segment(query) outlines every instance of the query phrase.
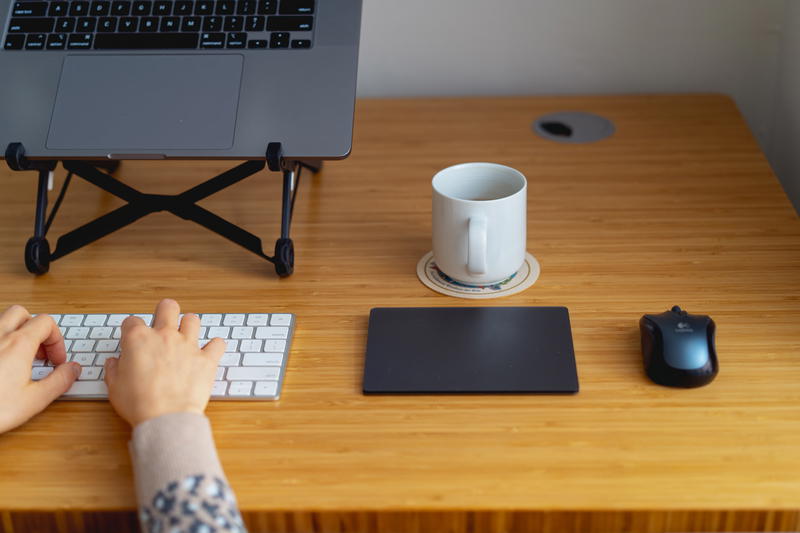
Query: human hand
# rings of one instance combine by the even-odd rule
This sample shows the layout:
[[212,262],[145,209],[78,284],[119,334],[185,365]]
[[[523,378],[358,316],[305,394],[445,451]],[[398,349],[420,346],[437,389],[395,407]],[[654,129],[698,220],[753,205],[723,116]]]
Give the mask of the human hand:
[[[66,363],[66,352],[63,338],[55,322],[48,315],[40,315],[34,318],[23,306],[15,305],[0,313],[0,434],[21,425],[48,406],[51,402],[67,391],[81,372],[81,367],[76,363]],[[31,369],[34,358],[43,360],[48,358],[55,367],[51,373],[43,379],[35,382],[31,380]]]
[[212,339],[202,350],[198,346],[200,319],[196,314],[185,314],[179,326],[180,307],[176,301],[164,298],[157,306],[151,329],[138,317],[127,317],[121,327],[121,349],[119,359],[109,358],[105,364],[105,381],[108,386],[110,402],[119,415],[133,426],[145,421],[168,413],[189,412],[203,413],[208,402],[218,363],[225,349],[225,342],[219,338]]

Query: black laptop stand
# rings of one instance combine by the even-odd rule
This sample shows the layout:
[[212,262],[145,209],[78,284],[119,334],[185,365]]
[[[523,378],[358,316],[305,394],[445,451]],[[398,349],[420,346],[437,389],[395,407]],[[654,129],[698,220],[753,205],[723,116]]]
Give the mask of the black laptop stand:
[[[301,169],[305,167],[315,173],[321,169],[321,163],[283,159],[280,143],[268,143],[265,160],[249,160],[177,195],[146,194],[136,190],[111,176],[119,165],[119,161],[95,161],[61,160],[67,176],[48,217],[48,179],[59,161],[53,160],[29,160],[21,143],[10,143],[5,153],[6,162],[11,169],[17,171],[38,171],[39,176],[35,218],[34,235],[27,241],[25,249],[25,265],[32,274],[47,273],[51,262],[95,241],[153,212],[167,211],[184,219],[193,221],[236,243],[273,264],[278,275],[283,278],[292,274],[294,265],[294,246],[289,234]],[[197,202],[266,168],[272,171],[281,171],[283,175],[281,233],[276,242],[273,256],[265,255],[259,237],[199,206]],[[52,253],[46,235],[61,204],[73,175],[77,175],[92,184],[124,200],[127,204],[59,237]]]

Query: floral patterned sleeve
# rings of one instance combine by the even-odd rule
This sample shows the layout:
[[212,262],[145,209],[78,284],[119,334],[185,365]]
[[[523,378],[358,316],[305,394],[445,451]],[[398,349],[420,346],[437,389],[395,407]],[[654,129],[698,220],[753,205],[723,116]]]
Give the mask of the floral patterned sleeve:
[[175,413],[158,417],[136,426],[129,447],[133,462],[140,521],[143,533],[241,533],[246,532],[233,492],[228,484],[217,455],[209,422],[205,416],[193,413]]

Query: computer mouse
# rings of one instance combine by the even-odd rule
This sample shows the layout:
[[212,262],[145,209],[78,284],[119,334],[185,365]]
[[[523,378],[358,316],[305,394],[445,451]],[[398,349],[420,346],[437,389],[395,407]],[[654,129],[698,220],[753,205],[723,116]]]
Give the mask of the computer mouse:
[[645,371],[652,381],[665,386],[689,388],[702,386],[711,382],[718,374],[718,363],[715,345],[715,323],[709,316],[689,314],[675,305],[671,310],[658,314],[646,314],[639,320],[640,327],[643,359]]

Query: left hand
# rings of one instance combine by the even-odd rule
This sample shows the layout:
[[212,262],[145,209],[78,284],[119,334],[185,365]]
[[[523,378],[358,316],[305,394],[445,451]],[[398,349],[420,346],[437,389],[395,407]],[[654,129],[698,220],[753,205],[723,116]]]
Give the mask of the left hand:
[[[32,317],[24,307],[15,305],[0,313],[0,434],[19,426],[43,410],[54,400],[67,391],[81,373],[81,367],[76,363],[66,363],[66,352],[63,338],[58,327],[50,316],[44,315]],[[52,373],[40,381],[35,382],[31,380],[31,370],[34,359],[48,359],[55,367]]]

